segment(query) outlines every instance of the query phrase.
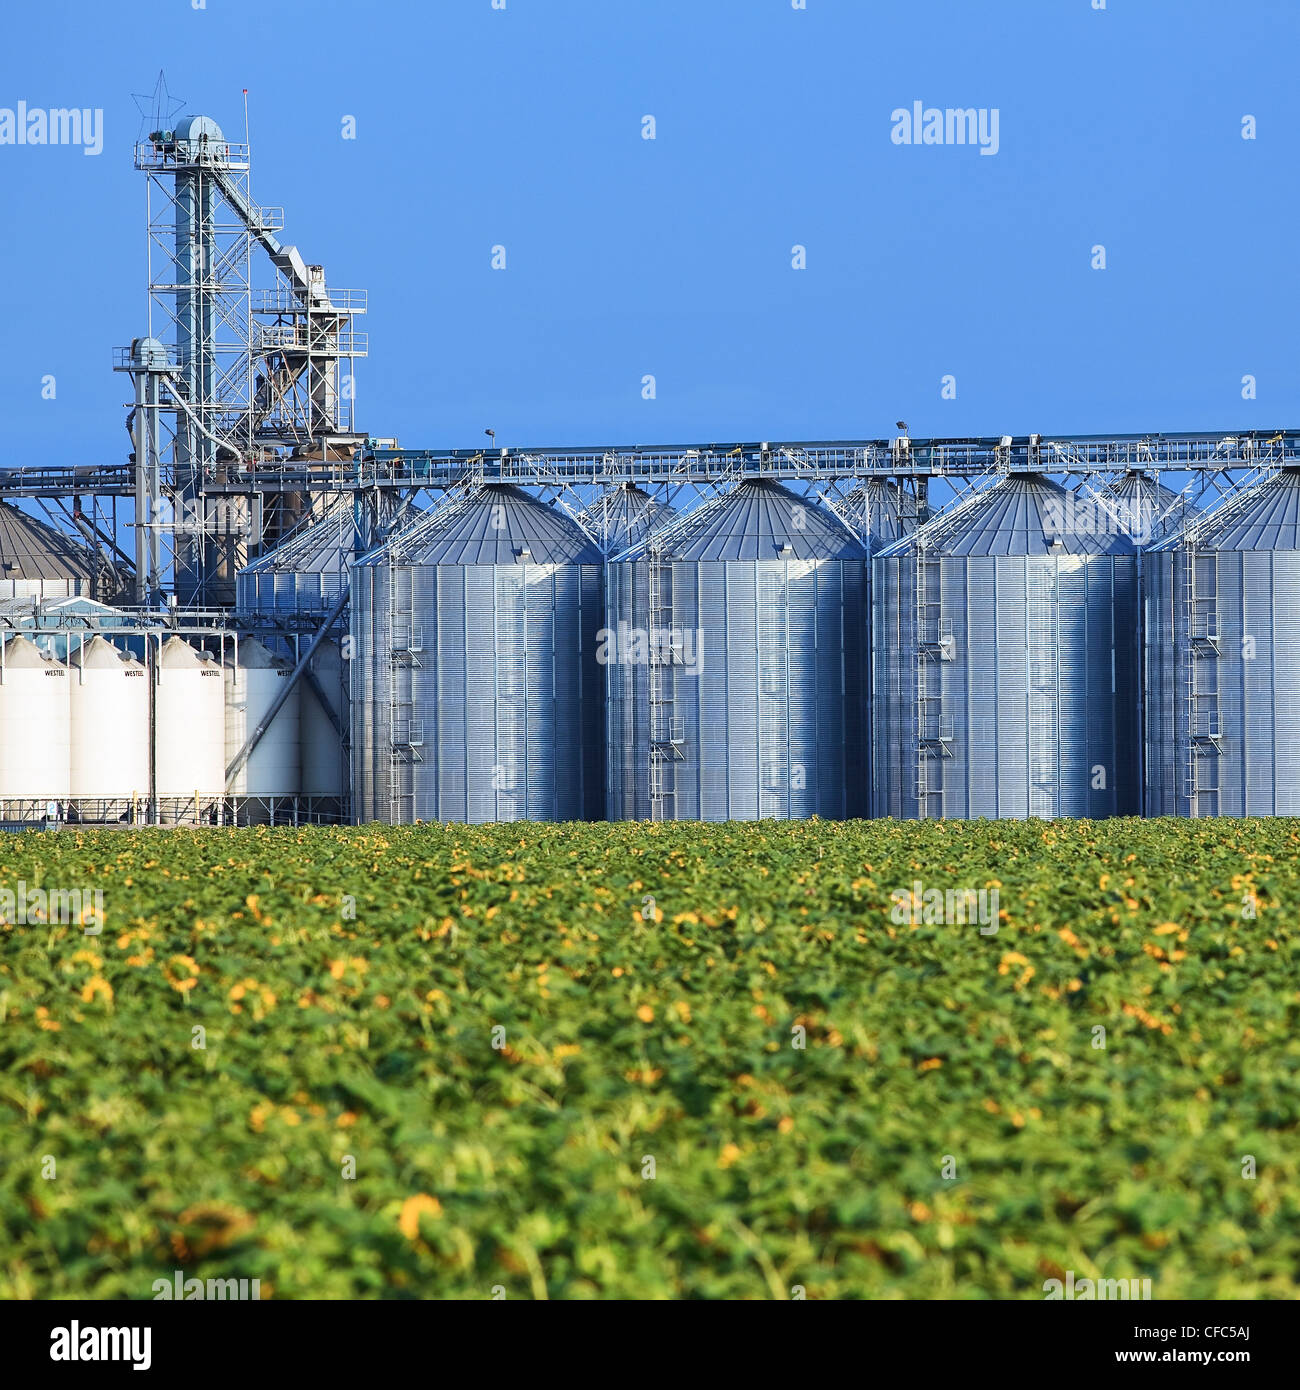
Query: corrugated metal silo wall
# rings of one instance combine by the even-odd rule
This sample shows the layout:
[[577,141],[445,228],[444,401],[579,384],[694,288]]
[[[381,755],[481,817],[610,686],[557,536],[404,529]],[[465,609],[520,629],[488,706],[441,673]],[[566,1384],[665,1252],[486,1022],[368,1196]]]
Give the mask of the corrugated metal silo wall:
[[[607,668],[609,817],[719,821],[820,816],[839,819],[866,815],[868,802],[866,730],[866,565],[862,560],[665,563],[657,583],[671,592],[671,604],[655,620],[697,641],[698,673],[676,664],[667,669],[669,699],[661,718],[678,726],[680,758],[667,763],[673,794],[660,800],[652,797],[648,668],[644,664]],[[642,559],[608,566],[606,626],[617,633],[619,622],[650,632],[650,561]]]
[[[874,803],[876,814],[959,818],[1094,817],[1138,813],[1138,624],[1136,556],[926,556],[909,554],[874,562],[880,608],[874,621]],[[924,586],[925,608],[919,606],[918,585]]]
[[[1235,816],[1300,814],[1300,553],[1287,550],[1224,550],[1209,558],[1217,561],[1216,603],[1218,638],[1213,655],[1192,656],[1183,648],[1182,661],[1211,661],[1217,676],[1217,706],[1222,736],[1216,748],[1203,745],[1197,784],[1202,787],[1194,813]],[[1218,785],[1216,798],[1206,784]]]
[[607,782],[606,815],[610,821],[651,819],[650,773],[649,667],[645,662],[618,662],[620,635],[635,629],[648,633],[650,625],[647,583],[648,567],[645,563],[615,563],[605,566],[605,643],[602,658],[606,703],[606,768]]
[[871,767],[872,784],[871,807],[874,816],[907,819],[918,818],[915,721],[911,717],[915,668],[916,622],[911,586],[915,581],[915,567],[908,556],[873,561],[871,579],[871,688],[869,706],[869,728],[872,734]]
[[273,569],[257,570],[252,569],[241,572],[236,578],[238,611],[268,613],[323,612],[329,609],[341,591],[342,578],[335,572],[293,571]]
[[603,708],[600,671],[595,662],[595,635],[603,618],[599,565],[458,565],[394,566],[390,582],[379,565],[359,569],[377,576],[368,593],[359,586],[353,605],[357,656],[368,668],[361,697],[354,697],[354,792],[360,817],[405,823],[415,820],[461,822],[595,820],[603,816]]

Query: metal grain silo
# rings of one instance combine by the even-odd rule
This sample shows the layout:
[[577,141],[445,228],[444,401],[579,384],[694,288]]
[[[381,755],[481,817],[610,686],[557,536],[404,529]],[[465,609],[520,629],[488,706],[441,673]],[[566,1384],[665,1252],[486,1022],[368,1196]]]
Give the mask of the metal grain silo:
[[606,673],[608,814],[611,819],[720,821],[810,817],[843,818],[866,814],[867,788],[865,733],[866,550],[840,521],[824,509],[773,481],[745,482],[667,527],[606,566],[606,628],[600,656]]
[[651,533],[660,529],[674,519],[678,513],[673,507],[656,499],[635,484],[623,482],[608,489],[580,513],[579,521],[595,539],[605,555],[613,556],[640,543]]
[[[1096,497],[1103,506],[1110,504],[1114,507],[1113,520],[1126,531],[1137,547],[1143,548],[1157,542],[1186,523],[1194,513],[1194,507],[1184,495],[1167,487],[1140,470],[1131,470],[1100,490]],[[1092,490],[1086,489],[1085,498]]]
[[25,800],[67,799],[70,786],[70,684],[67,668],[47,655],[25,636],[15,636],[0,642],[0,809],[16,817],[22,812],[18,803]]
[[1137,564],[1132,542],[1119,531],[1072,525],[1066,490],[1040,475],[1012,474],[886,549],[873,562],[873,805],[876,815],[901,817],[1009,818],[1137,814],[1140,799],[1138,719]]
[[416,820],[471,822],[600,819],[603,807],[603,710],[595,647],[602,620],[601,553],[573,521],[514,486],[493,484],[399,532],[352,568],[352,660],[350,664],[354,819],[404,823]]
[[284,542],[239,571],[236,580],[237,610],[249,614],[311,613],[324,615],[333,607],[346,581],[348,562],[352,552],[355,525],[350,497],[328,497],[321,505],[321,517],[306,524]]
[[83,645],[73,647],[70,662],[70,797],[98,801],[98,806],[83,808],[83,819],[100,818],[117,819],[137,802],[148,800],[150,781],[150,695],[147,671],[142,663],[98,635]]
[[[100,561],[85,541],[63,533],[8,503],[0,503],[0,597],[18,597],[44,599],[93,594],[98,586]],[[104,588],[112,587],[104,575]]]
[[872,554],[916,529],[916,503],[909,505],[899,485],[887,479],[871,478],[860,483],[844,496],[844,506],[852,518],[859,535],[866,539]]
[[1300,815],[1300,469],[1285,468],[1192,521],[1143,556],[1146,647],[1146,812],[1151,815]]

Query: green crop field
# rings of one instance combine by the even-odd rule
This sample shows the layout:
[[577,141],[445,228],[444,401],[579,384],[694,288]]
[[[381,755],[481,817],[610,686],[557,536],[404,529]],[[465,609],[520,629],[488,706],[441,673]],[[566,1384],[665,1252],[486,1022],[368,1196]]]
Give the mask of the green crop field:
[[[33,834],[5,839],[0,876],[0,1212],[0,1297],[152,1297],[155,1279],[259,1278],[262,1297],[1039,1298],[1049,1278],[1150,1278],[1154,1297],[1296,1298],[1300,1273],[1300,933],[1300,821],[1098,822],[425,827]],[[991,923],[928,920],[890,896],[937,890],[998,892]],[[43,921],[36,890],[103,890],[103,932]]]

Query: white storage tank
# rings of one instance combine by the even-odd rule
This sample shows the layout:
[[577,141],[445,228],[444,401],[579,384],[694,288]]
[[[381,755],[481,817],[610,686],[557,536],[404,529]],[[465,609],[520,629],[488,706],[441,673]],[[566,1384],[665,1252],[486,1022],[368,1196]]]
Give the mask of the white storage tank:
[[[225,662],[225,762],[228,767],[270,709],[286,682],[291,681],[293,668],[289,661],[272,653],[256,638],[246,637],[233,644]],[[227,788],[228,795],[246,797],[278,797],[298,795],[300,788],[300,688],[294,685],[286,701],[239,772]]]
[[157,661],[154,715],[155,793],[160,802],[179,798],[190,804],[163,808],[163,819],[194,819],[193,801],[198,797],[200,814],[224,792],[226,756],[225,733],[225,694],[222,667],[211,655],[174,636],[164,642]]
[[304,675],[301,693],[301,789],[304,796],[339,799],[343,796],[345,785],[342,731],[348,719],[341,650],[335,641],[326,638],[318,646],[309,663],[308,670],[318,689],[313,688]]
[[71,648],[68,679],[70,687],[70,797],[105,801],[101,808],[82,808],[81,819],[118,818],[132,803],[133,797],[147,803],[149,788],[149,694],[146,670],[140,662],[99,635],[87,643]]
[[68,671],[23,636],[14,636],[4,643],[0,656],[0,803],[28,800],[67,799],[70,787],[70,720]]

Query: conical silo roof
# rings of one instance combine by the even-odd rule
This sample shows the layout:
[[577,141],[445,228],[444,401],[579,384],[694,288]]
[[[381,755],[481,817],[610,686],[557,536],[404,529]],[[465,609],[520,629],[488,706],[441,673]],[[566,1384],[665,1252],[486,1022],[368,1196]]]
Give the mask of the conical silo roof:
[[513,485],[493,483],[482,486],[466,500],[421,518],[363,558],[360,563],[378,563],[399,556],[404,564],[420,565],[601,564],[603,558],[598,548],[572,520]]
[[355,522],[350,497],[331,497],[324,506],[319,517],[298,530],[273,549],[260,556],[243,569],[243,573],[276,570],[343,573],[346,568],[344,553],[351,549]]
[[1193,538],[1197,549],[1222,550],[1300,550],[1300,468],[1285,468],[1242,494],[1229,497],[1222,505],[1195,522],[1178,535],[1170,538],[1170,544],[1176,544],[1184,537]]
[[159,664],[165,670],[186,670],[211,666],[215,664],[208,652],[196,648],[182,638],[174,636],[168,638],[162,646]]
[[94,577],[94,563],[85,542],[57,530],[8,503],[0,503],[0,580],[82,580],[88,582]]
[[670,523],[677,515],[676,509],[656,499],[632,482],[613,486],[583,510],[580,517],[586,527],[600,538],[607,553],[615,554],[637,545],[651,533]]
[[51,658],[43,652],[26,636],[14,635],[4,640],[4,657],[6,665],[21,669],[38,669],[51,664]]
[[1194,514],[1195,509],[1184,495],[1168,487],[1141,470],[1131,470],[1122,477],[1107,485],[1098,495],[1104,500],[1113,500],[1122,505],[1118,517],[1129,524],[1130,535],[1141,544],[1147,544],[1160,539],[1181,525]]
[[274,653],[254,637],[242,637],[227,652],[224,663],[227,668],[237,666],[249,669],[289,669],[293,663]]
[[141,664],[131,655],[122,651],[102,636],[96,635],[91,641],[80,648],[73,646],[70,653],[70,659],[72,664],[86,670],[117,669],[125,665],[137,667]]
[[914,530],[912,519],[904,516],[902,492],[897,483],[885,479],[873,478],[860,483],[845,496],[844,503],[854,517],[861,520],[861,533],[867,538],[869,547],[874,553]]
[[817,560],[866,558],[866,550],[841,521],[814,501],[770,480],[753,480],[741,484],[676,521],[628,553],[630,557],[644,552],[649,545],[679,561],[702,563],[786,559]]
[[909,536],[888,547],[884,555],[904,554],[913,549],[954,556],[1022,556],[1072,554],[1119,554],[1133,552],[1133,542],[1123,533],[1097,526],[1083,527],[1071,524],[1072,507],[1078,504],[1068,491],[1049,478],[1036,474],[1012,473],[983,492],[952,507]]

